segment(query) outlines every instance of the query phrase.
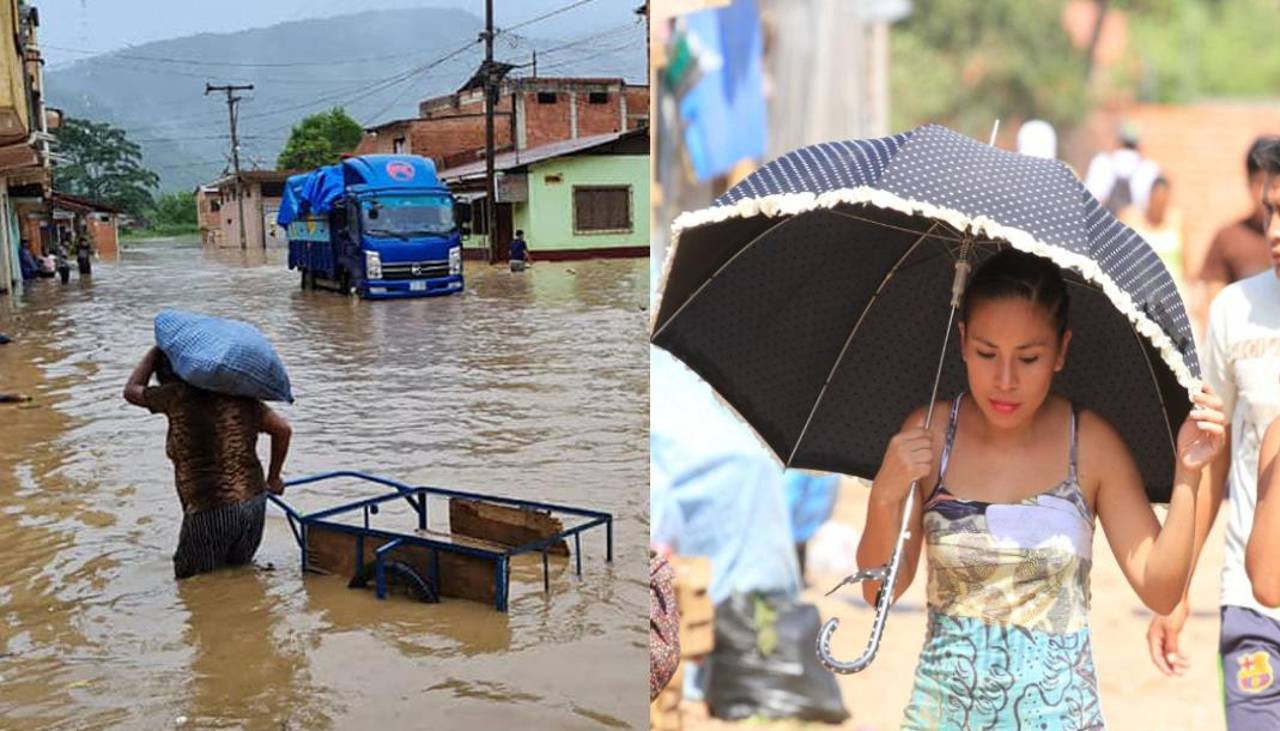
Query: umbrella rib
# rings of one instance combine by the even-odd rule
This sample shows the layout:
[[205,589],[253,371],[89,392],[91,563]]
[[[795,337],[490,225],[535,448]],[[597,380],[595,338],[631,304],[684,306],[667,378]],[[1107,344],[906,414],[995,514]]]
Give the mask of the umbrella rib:
[[674,321],[691,302],[698,297],[713,280],[739,257],[764,237],[790,222],[795,220],[799,216],[789,216],[763,231],[753,238],[721,265],[699,286],[653,334],[651,339],[655,340],[660,336],[670,323]]
[[[835,209],[829,209],[831,213],[843,217],[902,232],[923,236],[930,236],[933,229],[938,225],[938,221],[932,220],[930,227],[924,232],[904,226],[899,226],[868,218]],[[959,235],[953,237],[944,235],[932,234],[934,238],[962,243],[964,239]]]
[[[930,236],[934,238],[960,244],[967,242],[975,245],[988,244],[1002,245],[1004,242],[997,240],[975,240],[950,225],[935,219],[931,219],[931,227],[923,233],[918,230],[907,227],[890,224],[833,208],[829,211],[836,215],[866,223],[907,233]],[[929,234],[929,232],[940,223],[956,233],[953,235]]]
[[[903,254],[886,274],[855,322],[814,403],[793,448],[786,461],[786,466],[790,467],[825,395],[832,380],[865,318],[885,287],[906,260],[924,240],[931,237],[931,233],[938,224],[935,220]],[[916,230],[911,233],[921,233]]]

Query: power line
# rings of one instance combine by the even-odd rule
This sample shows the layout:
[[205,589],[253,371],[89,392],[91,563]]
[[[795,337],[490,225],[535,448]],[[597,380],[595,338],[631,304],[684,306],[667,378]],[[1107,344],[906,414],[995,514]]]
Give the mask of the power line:
[[250,85],[213,85],[206,83],[205,95],[217,91],[225,92],[228,107],[232,161],[237,183],[237,196],[239,222],[240,246],[242,250],[246,249],[246,230],[244,217],[243,192],[238,188],[242,184],[239,151],[240,146],[237,137],[237,106],[241,98],[235,95],[235,91],[252,91],[254,87]]
[[[405,87],[403,91],[399,94],[389,103],[368,118],[372,124],[390,109],[401,101],[407,92],[414,87],[411,85]],[[476,42],[472,42],[464,46],[460,47],[446,56],[436,60],[423,69],[424,72],[453,58],[472,47]]]
[[605,55],[622,51],[639,45],[645,41],[645,38],[631,40],[617,46],[599,49],[588,55],[576,58],[568,59],[544,66],[545,69],[549,69],[562,68],[567,66],[574,65]]
[[[251,63],[220,61],[147,55],[116,51],[78,49],[47,44],[41,44],[43,48],[91,56],[105,55],[111,57],[152,62],[205,66],[252,68],[277,68],[346,65],[399,58],[403,58],[403,53],[345,59],[334,61]],[[582,0],[588,2],[593,0]]]
[[[363,83],[342,89],[314,98],[309,101],[255,114],[247,115],[242,120],[260,119],[288,112],[311,108],[328,104],[339,106],[357,101],[378,92],[399,84],[417,74],[435,67],[451,59],[463,51],[479,42],[477,39],[449,52],[445,56],[411,68],[402,70],[372,83]],[[197,120],[206,122],[209,127],[218,123],[205,113],[178,117],[165,117],[166,122]]]
[[[309,102],[245,117],[246,120],[260,118],[312,107],[337,101],[341,104],[349,104],[406,81],[457,56],[480,41],[471,41],[466,44],[435,60],[389,77],[376,84],[363,86],[358,89],[351,89],[318,98]],[[354,96],[346,96],[352,91],[362,91]]]
[[616,33],[620,36],[629,30],[638,29],[645,30],[644,25],[628,22],[566,42],[548,49],[536,49],[540,55],[549,55],[567,50]]
[[575,0],[577,1],[562,7],[496,31],[499,33],[506,33],[522,27],[526,27],[541,21],[595,1],[596,0]]
[[[335,79],[329,78],[309,79],[250,76],[232,77],[231,81],[243,81],[257,83],[265,82],[283,84],[328,84],[339,83],[364,85],[379,80],[375,78],[351,79]],[[150,67],[112,60],[100,60],[97,64],[119,69],[153,74],[207,79],[215,74],[199,73],[175,69]],[[216,74],[223,78],[228,78],[222,74]]]

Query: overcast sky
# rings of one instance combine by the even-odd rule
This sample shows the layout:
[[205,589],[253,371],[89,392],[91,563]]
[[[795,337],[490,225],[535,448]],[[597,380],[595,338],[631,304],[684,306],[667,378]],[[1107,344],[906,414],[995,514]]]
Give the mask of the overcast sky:
[[[483,18],[485,0],[273,0],[219,0],[215,2],[191,2],[187,0],[33,0],[41,15],[39,37],[47,62],[52,66],[86,58],[85,53],[63,50],[104,51],[205,32],[230,32],[308,18],[333,16],[374,9],[434,6],[464,8]],[[590,0],[528,28],[529,32],[552,37],[573,34],[575,28],[613,25],[635,18],[634,11],[643,0]],[[583,0],[494,0],[495,23],[500,29],[554,10],[574,5]]]

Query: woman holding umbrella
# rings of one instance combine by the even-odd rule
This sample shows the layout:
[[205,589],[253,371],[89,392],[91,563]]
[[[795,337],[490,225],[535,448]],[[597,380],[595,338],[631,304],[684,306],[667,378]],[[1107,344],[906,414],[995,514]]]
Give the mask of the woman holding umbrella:
[[[969,388],[949,404],[938,404],[931,430],[923,428],[925,408],[913,412],[890,443],[872,487],[865,529],[857,554],[860,567],[885,563],[895,546],[897,521],[913,482],[919,485],[898,595],[909,586],[924,546],[929,560],[929,627],[904,728],[991,728],[1022,721],[1025,728],[1101,728],[1103,724],[1087,628],[1088,582],[1095,517],[1101,524],[1123,572],[1143,602],[1155,612],[1167,612],[1179,601],[1191,567],[1196,491],[1201,471],[1221,446],[1224,420],[1219,400],[1206,388],[1177,434],[1177,464],[1167,520],[1162,529],[1146,498],[1138,469],[1123,440],[1104,418],[1051,393],[1051,380],[1064,366],[1072,333],[1067,328],[1068,291],[1056,265],[1033,255],[1007,250],[988,259],[969,283],[961,309],[960,346]],[[874,603],[877,586],[863,584],[864,596]]]
[[[816,638],[819,657],[832,672],[857,673],[873,662],[893,598],[906,588],[927,545],[931,622],[905,723],[908,728],[1096,729],[1103,726],[1087,626],[1093,525],[1100,522],[1127,578],[1145,604],[1160,612],[1175,606],[1190,572],[1199,471],[1222,446],[1224,420],[1219,399],[1202,385],[1191,327],[1175,283],[1151,246],[1107,211],[1063,164],[998,149],[933,124],[890,137],[823,143],[801,148],[763,166],[715,202],[715,206],[678,217],[653,317],[652,339],[704,378],[786,466],[844,473],[872,480],[867,525],[858,554],[860,570],[841,583],[867,582],[877,610],[866,651],[850,662],[832,656],[833,617]],[[1163,529],[1148,504],[1170,503]]]

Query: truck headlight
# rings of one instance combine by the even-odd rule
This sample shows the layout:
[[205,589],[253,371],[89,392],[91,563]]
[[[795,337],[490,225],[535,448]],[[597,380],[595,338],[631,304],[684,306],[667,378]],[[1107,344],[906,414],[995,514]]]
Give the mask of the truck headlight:
[[382,279],[382,269],[380,255],[377,251],[365,251],[366,269],[366,275],[367,279],[376,280]]
[[462,271],[462,254],[460,246],[450,247],[449,254],[449,271],[450,275],[460,275]]

